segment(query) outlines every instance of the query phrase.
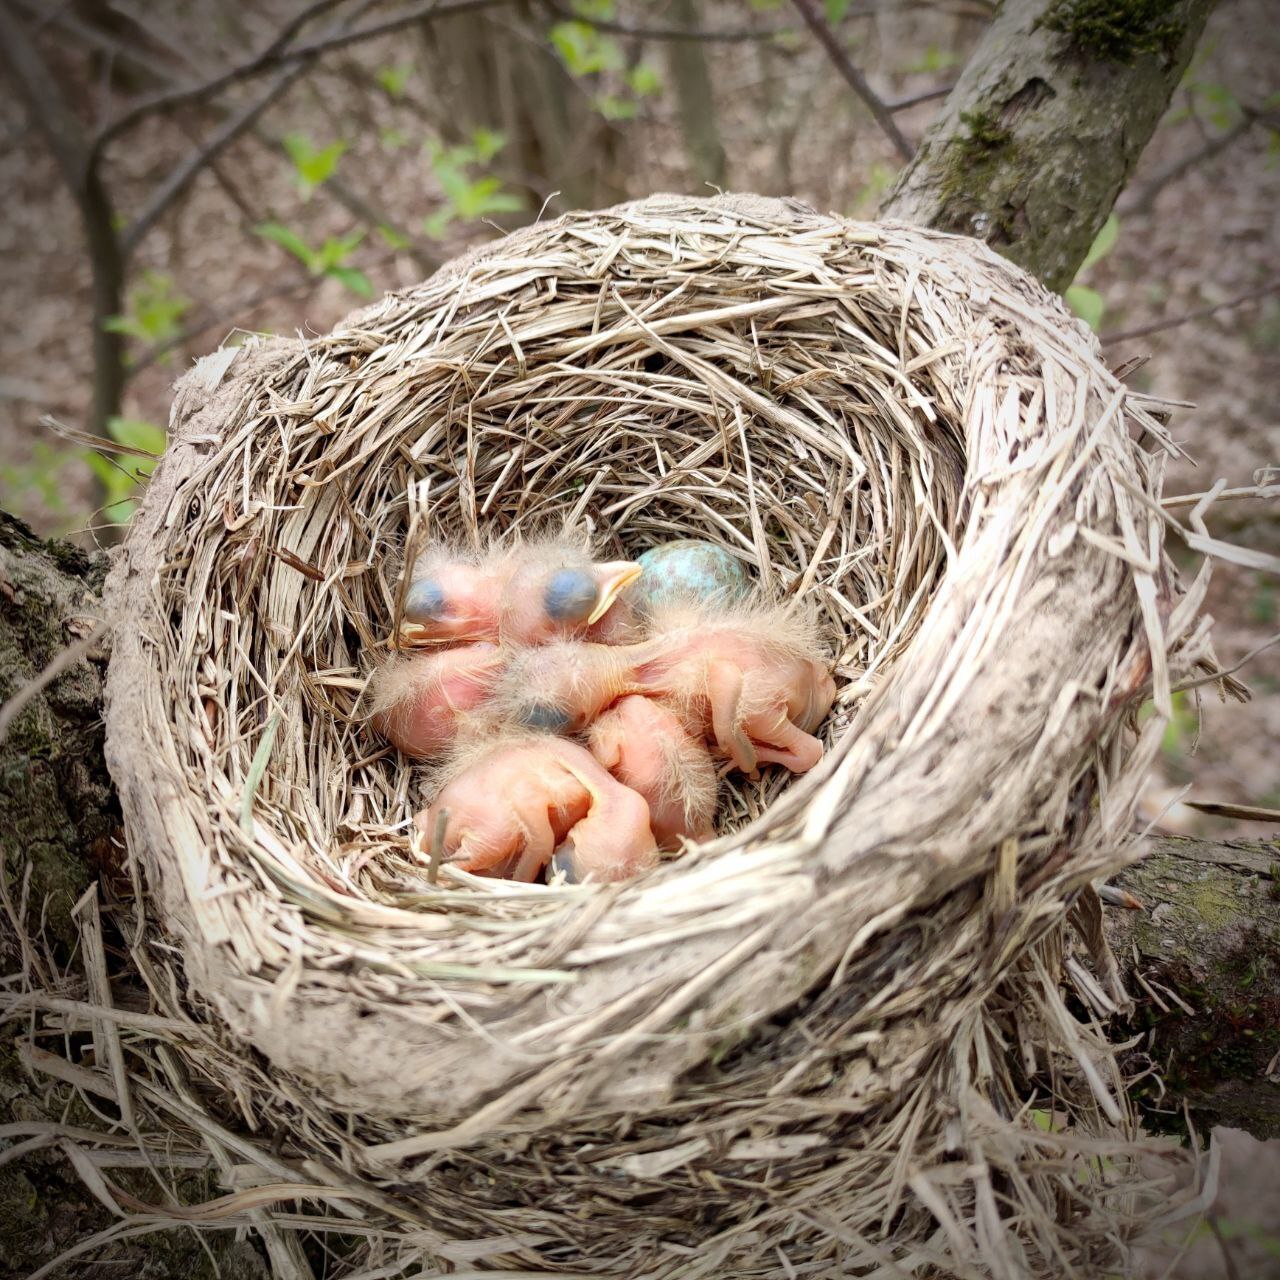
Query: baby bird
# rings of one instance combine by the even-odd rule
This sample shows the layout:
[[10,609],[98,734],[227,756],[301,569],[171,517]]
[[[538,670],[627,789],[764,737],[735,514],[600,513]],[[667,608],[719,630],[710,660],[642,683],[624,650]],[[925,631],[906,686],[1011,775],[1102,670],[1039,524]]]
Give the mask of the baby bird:
[[497,644],[480,642],[455,648],[395,657],[375,672],[368,689],[371,724],[380,734],[408,756],[426,759],[440,756],[452,745],[464,716],[478,708],[491,693],[500,676],[505,659]]
[[480,741],[458,754],[449,778],[431,805],[415,817],[416,824],[431,840],[440,813],[446,813],[442,850],[447,860],[472,873],[532,882],[553,858],[573,883],[591,878],[599,882],[624,880],[656,864],[659,857],[644,798],[615,780],[583,746],[565,739],[527,734]]
[[723,756],[744,772],[754,774],[761,763],[778,763],[797,773],[811,769],[822,756],[822,744],[812,735],[830,709],[837,689],[822,659],[812,623],[792,610],[760,603],[729,605],[678,603],[653,610],[649,640],[621,652],[631,654],[631,677],[640,692],[668,699],[689,724],[699,726]]
[[562,640],[531,648],[511,650],[502,675],[495,686],[488,712],[495,722],[520,725],[550,733],[574,735],[583,731],[601,712],[619,697],[640,691],[632,665],[637,646],[617,646],[567,640]]
[[447,547],[431,548],[418,563],[405,597],[403,611],[406,638],[416,643],[449,642],[481,639],[534,645],[559,636],[581,633],[604,617],[620,591],[641,574],[640,566],[630,561],[594,563],[586,546],[563,536],[502,547],[496,546],[482,554],[470,554]]
[[648,802],[652,830],[660,849],[677,850],[684,839],[699,841],[713,838],[717,785],[716,773],[707,749],[690,735],[678,715],[658,700],[632,695],[623,697],[591,724],[588,742],[592,754],[619,781],[640,794]]

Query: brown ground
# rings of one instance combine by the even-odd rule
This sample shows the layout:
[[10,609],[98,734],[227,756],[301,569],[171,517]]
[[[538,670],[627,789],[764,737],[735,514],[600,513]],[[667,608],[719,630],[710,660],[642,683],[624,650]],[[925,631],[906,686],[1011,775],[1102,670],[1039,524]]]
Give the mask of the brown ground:
[[[1124,330],[1226,300],[1276,278],[1280,255],[1280,152],[1261,126],[1167,185],[1146,212],[1131,205],[1171,163],[1198,150],[1229,123],[1211,120],[1225,91],[1247,107],[1261,108],[1280,86],[1280,30],[1272,0],[1236,0],[1219,6],[1190,78],[1205,88],[1179,93],[1122,202],[1119,243],[1087,278],[1107,301],[1103,332]],[[11,93],[0,96],[0,259],[6,305],[0,313],[0,501],[49,533],[84,530],[99,496],[86,464],[38,424],[43,413],[77,425],[87,409],[91,368],[86,330],[89,280],[76,212]],[[164,422],[172,377],[236,328],[324,331],[360,300],[332,280],[245,309],[244,298],[298,279],[288,256],[251,233],[252,225],[273,216],[299,229],[313,243],[351,230],[357,221],[322,191],[305,203],[294,189],[279,151],[249,139],[234,148],[145,241],[136,266],[166,272],[213,324],[131,381],[125,415]],[[869,217],[892,171],[892,152],[807,41],[766,66],[753,46],[708,47],[733,189],[793,194],[822,208]],[[1134,383],[1198,405],[1175,423],[1189,458],[1170,466],[1169,492],[1201,491],[1220,477],[1239,487],[1280,457],[1280,294],[1181,327],[1106,348],[1112,360],[1150,353]],[[1198,734],[1193,703],[1168,736],[1165,755],[1147,798],[1148,816],[1170,829],[1214,835],[1275,833],[1199,816],[1178,803],[1180,795],[1280,807],[1280,651],[1277,645],[1243,673],[1255,695],[1246,707],[1206,698]],[[364,49],[284,100],[263,122],[276,136],[300,128],[322,142],[341,132],[354,139],[338,173],[405,225],[416,224],[439,198],[416,147],[389,150],[376,133],[391,125],[417,140],[430,132],[431,88],[418,71],[407,104],[352,90],[351,76],[412,59],[416,45],[403,38]],[[889,99],[907,96],[949,81],[978,28],[973,21],[919,8],[850,26],[859,58]],[[1229,1137],[1223,1230],[1241,1276],[1280,1276],[1277,1148],[1246,1156],[1241,1138]],[[1280,629],[1280,581],[1227,565],[1216,570],[1211,597],[1220,657],[1232,664]],[[623,185],[630,196],[658,189],[692,189],[668,94],[644,105],[640,118],[624,127]],[[130,213],[190,143],[167,122],[154,122],[112,153],[111,180],[119,209]],[[1224,504],[1209,517],[1212,531],[1239,544],[1280,554],[1280,521],[1274,500]],[[390,251],[372,235],[356,256],[379,290],[411,283],[421,272],[407,253]],[[1227,1275],[1217,1239],[1202,1240],[1177,1273],[1188,1280]],[[207,34],[190,28],[200,17],[163,17],[192,61]],[[746,5],[706,4],[707,24],[739,25]],[[934,109],[926,104],[898,117],[909,135],[919,137]],[[442,257],[489,230],[475,225],[430,251]],[[778,139],[788,120],[795,125],[790,146]],[[187,127],[204,134],[210,122],[192,119]],[[100,101],[100,91],[85,89],[84,102]],[[1271,1243],[1244,1238],[1266,1229]]]

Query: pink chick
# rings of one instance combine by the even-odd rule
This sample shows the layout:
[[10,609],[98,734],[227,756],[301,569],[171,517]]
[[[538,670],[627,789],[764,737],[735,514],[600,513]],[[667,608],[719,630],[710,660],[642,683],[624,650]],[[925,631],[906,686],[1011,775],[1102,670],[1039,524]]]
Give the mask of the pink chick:
[[427,759],[442,755],[453,743],[463,716],[479,707],[488,697],[500,677],[505,660],[499,647],[487,641],[463,646],[394,658],[378,670],[368,687],[373,728],[408,756]]
[[657,864],[658,854],[644,798],[613,779],[584,747],[568,740],[537,735],[523,735],[477,744],[460,754],[450,777],[431,805],[414,819],[430,841],[441,813],[446,814],[442,849],[446,860],[469,872],[531,882],[555,858],[570,880],[606,882],[627,879]]
[[823,755],[822,743],[812,735],[830,709],[837,689],[821,657],[812,625],[789,608],[759,604],[727,606],[682,603],[656,610],[651,621],[650,640],[620,652],[636,654],[633,676],[641,691],[668,699],[690,724],[700,725],[720,753],[745,773],[754,773],[761,763],[778,763],[797,773],[811,769]]
[[557,734],[575,734],[584,731],[594,718],[620,696],[639,691],[630,659],[636,648],[562,640],[535,647],[511,651],[502,676],[495,687],[491,704],[493,720]]
[[623,697],[594,721],[589,730],[589,745],[593,755],[618,780],[644,797],[649,807],[652,830],[661,850],[678,850],[683,840],[703,841],[713,838],[717,790],[717,775],[706,747],[691,736],[677,714],[658,700],[632,695]]
[[558,637],[582,633],[605,616],[621,591],[641,574],[640,566],[628,561],[595,563],[586,547],[567,538],[555,538],[490,549],[487,553],[466,554],[447,547],[433,548],[417,564],[404,601],[402,617],[406,639],[415,644],[481,639],[533,645]]

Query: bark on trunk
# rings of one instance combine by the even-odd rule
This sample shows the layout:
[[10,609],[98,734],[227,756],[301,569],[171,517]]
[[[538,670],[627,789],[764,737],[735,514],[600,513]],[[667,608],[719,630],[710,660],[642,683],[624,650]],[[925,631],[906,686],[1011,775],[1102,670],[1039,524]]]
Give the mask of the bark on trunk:
[[1146,1054],[1163,1078],[1164,1094],[1152,1080],[1138,1084],[1135,1096],[1151,1125],[1182,1132],[1184,1103],[1202,1127],[1220,1124],[1245,1130],[1259,1138],[1280,1138],[1280,840],[1225,843],[1173,838],[1156,841],[1148,859],[1126,870],[1118,881],[1144,904],[1144,911],[1108,911],[1107,935],[1136,1003],[1129,1023],[1143,1036],[1126,1065],[1138,1071]]
[[1212,7],[1212,0],[1174,0],[1165,6],[1125,0],[1006,0],[911,162],[882,207],[881,215],[968,235],[983,240],[1057,291],[1069,285],[1164,111],[1190,59]]
[[[687,155],[697,181],[723,190],[727,183],[727,162],[718,127],[709,74],[702,46],[698,41],[677,40],[669,43],[667,53],[671,81],[675,92]],[[679,28],[695,30],[702,28],[702,16],[695,0],[675,0],[668,12],[672,23]]]

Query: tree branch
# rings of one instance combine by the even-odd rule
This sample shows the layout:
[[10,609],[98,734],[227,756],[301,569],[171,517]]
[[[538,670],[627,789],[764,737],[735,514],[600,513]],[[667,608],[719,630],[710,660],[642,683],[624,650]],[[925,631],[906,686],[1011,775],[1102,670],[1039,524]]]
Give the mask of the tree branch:
[[1249,132],[1255,122],[1255,117],[1247,116],[1221,135],[1208,141],[1204,145],[1168,164],[1140,189],[1118,203],[1118,210],[1125,215],[1147,214],[1151,211],[1160,193],[1170,184],[1194,168],[1229,148],[1240,138]]
[[124,253],[130,257],[145,235],[206,166],[252,125],[308,68],[307,63],[300,61],[285,69],[258,95],[225,120],[200,146],[183,159],[153,193],[145,206],[121,237]]
[[1136,1075],[1149,1064],[1159,1072],[1162,1088],[1149,1081],[1139,1084],[1135,1097],[1151,1123],[1180,1131],[1184,1104],[1204,1127],[1217,1123],[1245,1129],[1258,1138],[1280,1137],[1280,851],[1275,842],[1230,841],[1222,843],[1183,838],[1153,840],[1149,858],[1123,872],[1117,882],[1143,902],[1143,912],[1108,911],[1104,920],[1108,938],[1137,1005],[1128,1022],[1141,1040],[1129,1054],[1128,1066]]
[[1064,0],[1023,0],[1002,5],[963,71],[955,89],[882,208],[881,215],[980,238],[1058,291],[1068,286],[1177,87],[1207,19],[1213,0],[1176,0],[1147,26],[1134,15],[1127,45],[1096,47],[1086,26],[1072,28],[1073,5]]
[[769,40],[790,29],[784,26],[772,26],[759,28],[707,29],[687,26],[667,27],[651,27],[631,25],[614,20],[596,17],[587,18],[555,0],[544,0],[545,7],[553,16],[562,21],[585,22],[601,32],[643,40],[736,43]]
[[1221,311],[1280,292],[1280,276],[1259,287],[1222,302],[1204,307],[1182,315],[1129,329],[1103,335],[1099,340],[1104,346],[1151,335],[1211,316]]
[[7,0],[0,0],[0,52],[8,63],[23,96],[33,125],[43,134],[75,202],[82,221],[92,276],[91,342],[93,354],[93,395],[91,425],[96,434],[104,434],[110,418],[118,414],[125,381],[123,336],[106,328],[107,319],[122,312],[126,262],[115,226],[115,212],[79,123],[57,89],[56,81],[20,19],[11,10]]
[[794,6],[825,50],[838,71],[868,108],[881,129],[891,141],[901,158],[909,162],[915,154],[915,149],[898,127],[886,105],[874,92],[865,78],[850,59],[844,47],[827,22],[816,0],[791,0]]
[[[435,0],[409,8],[392,17],[355,29],[342,25],[309,42],[290,46],[291,41],[304,22],[333,7],[343,0],[321,0],[287,25],[262,52],[248,61],[198,84],[163,91],[137,103],[99,130],[90,145],[95,155],[108,143],[147,116],[215,96],[235,84],[278,68],[312,61],[322,53],[394,32],[428,19],[452,15],[508,2],[504,0]],[[359,5],[354,16],[362,14],[369,4]]]

